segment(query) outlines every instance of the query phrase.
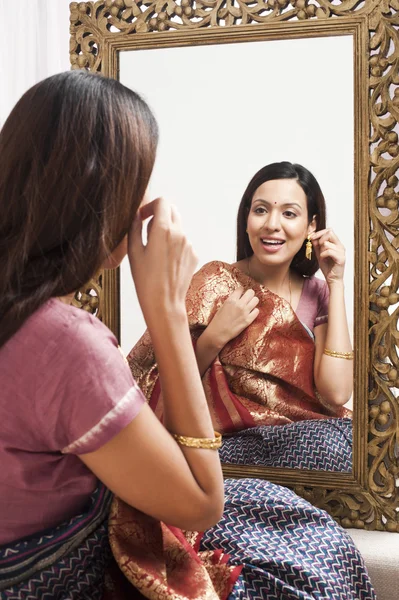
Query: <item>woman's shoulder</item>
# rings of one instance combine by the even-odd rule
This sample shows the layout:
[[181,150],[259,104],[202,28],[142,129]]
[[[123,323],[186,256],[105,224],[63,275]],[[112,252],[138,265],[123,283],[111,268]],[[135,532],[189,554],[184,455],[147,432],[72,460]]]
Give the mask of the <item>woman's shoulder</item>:
[[4,347],[4,351],[10,356],[16,353],[20,358],[24,355],[35,355],[42,366],[51,365],[56,361],[63,363],[68,359],[78,364],[82,359],[87,360],[86,356],[91,356],[93,348],[104,348],[105,354],[111,346],[117,346],[116,338],[112,333],[98,318],[86,311],[71,305],[66,304],[56,298],[52,298],[33,313]]
[[51,338],[58,337],[66,343],[77,342],[86,342],[90,340],[102,338],[114,342],[114,336],[110,330],[94,315],[88,311],[63,302],[53,297],[44,308],[43,314],[49,334]]
[[213,282],[217,278],[218,280],[223,279],[230,279],[232,273],[234,269],[234,265],[227,263],[222,261],[214,260],[203,265],[194,275],[192,280],[192,284],[203,285],[209,282]]
[[233,266],[222,261],[212,261],[203,265],[195,274],[192,279],[187,298],[188,307],[192,302],[196,303],[203,298],[209,303],[212,299],[218,302],[221,297],[228,296],[231,292],[236,287],[235,278],[233,271]]
[[218,260],[214,260],[209,262],[205,264],[197,271],[196,275],[201,273],[210,275],[214,274],[218,274],[228,272],[229,274],[234,267],[235,266],[230,264],[223,261]]
[[324,297],[328,292],[328,286],[325,280],[314,276],[304,278],[304,291],[308,295],[313,297],[317,297],[321,296]]

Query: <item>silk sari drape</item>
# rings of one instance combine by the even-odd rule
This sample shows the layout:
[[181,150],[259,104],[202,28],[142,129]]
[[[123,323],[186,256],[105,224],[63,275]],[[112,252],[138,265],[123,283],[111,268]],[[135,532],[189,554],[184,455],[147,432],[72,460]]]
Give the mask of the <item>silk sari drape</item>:
[[[259,315],[253,323],[224,347],[203,376],[203,383],[215,430],[225,434],[260,425],[281,425],[302,420],[350,416],[351,412],[344,408],[332,409],[323,403],[314,386],[313,369],[315,347],[313,339],[306,327],[300,321],[288,302],[257,283],[236,267],[219,261],[214,261],[206,265],[194,275],[187,297],[186,304],[192,338],[194,344],[230,294],[240,285],[244,290],[253,288],[259,300]],[[128,361],[133,374],[158,418],[163,419],[163,403],[156,361],[148,330],[129,354]]]

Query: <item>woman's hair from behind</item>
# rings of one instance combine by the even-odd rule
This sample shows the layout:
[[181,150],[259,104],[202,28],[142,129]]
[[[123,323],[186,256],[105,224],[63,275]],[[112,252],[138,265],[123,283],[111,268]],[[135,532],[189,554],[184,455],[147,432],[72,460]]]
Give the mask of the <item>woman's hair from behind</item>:
[[138,95],[115,80],[82,71],[71,71],[47,78],[29,89],[17,103],[0,132],[0,347],[12,336],[29,316],[50,298],[70,294],[88,282],[126,235],[146,190],[155,159],[158,134],[157,124],[148,106]]
[[[237,261],[251,256],[253,252],[246,229],[248,216],[255,191],[264,183],[268,181],[283,179],[295,179],[306,195],[309,224],[316,215],[316,231],[326,228],[326,208],[324,196],[316,179],[311,172],[301,165],[288,162],[279,162],[267,165],[258,171],[250,181],[241,200],[237,217]],[[313,251],[311,260],[306,259],[305,253],[306,249],[306,239],[292,261],[291,268],[302,276],[313,276],[320,267]]]

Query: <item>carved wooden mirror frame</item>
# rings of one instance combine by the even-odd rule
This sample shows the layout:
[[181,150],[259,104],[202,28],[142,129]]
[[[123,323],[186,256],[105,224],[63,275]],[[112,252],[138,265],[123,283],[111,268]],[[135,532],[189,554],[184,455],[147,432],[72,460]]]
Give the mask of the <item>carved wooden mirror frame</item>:
[[[398,179],[399,159],[398,131],[399,111],[399,0],[208,0],[100,0],[96,2],[72,2],[70,6],[71,36],[70,56],[72,68],[86,69],[118,78],[118,56],[120,51],[137,49],[320,36],[352,35],[354,44],[355,190],[355,390],[353,469],[352,473],[342,473],[225,465],[225,475],[231,477],[261,477],[292,488],[300,495],[332,514],[343,526],[399,532],[399,402],[395,392],[399,386],[398,330],[399,304],[399,273],[397,249],[399,245]],[[104,272],[77,296],[76,304],[98,315],[119,338],[120,328],[119,305],[119,273]],[[319,108],[328,120],[328,106]],[[339,156],[332,168],[339,169]]]

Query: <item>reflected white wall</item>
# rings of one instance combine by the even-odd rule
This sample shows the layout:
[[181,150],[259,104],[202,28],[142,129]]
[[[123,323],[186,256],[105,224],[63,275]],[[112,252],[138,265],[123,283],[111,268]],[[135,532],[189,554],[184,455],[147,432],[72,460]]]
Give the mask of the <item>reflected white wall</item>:
[[[350,326],[353,320],[353,212],[354,196],[353,43],[351,36],[282,41],[273,41],[122,52],[120,56],[120,81],[144,96],[155,113],[160,127],[160,141],[156,164],[149,190],[153,197],[163,196],[178,206],[186,231],[199,257],[199,266],[213,259],[235,262],[235,224],[237,209],[243,192],[249,180],[258,169],[271,162],[286,160],[303,164],[316,176],[326,197],[328,225],[332,226],[347,248],[346,291]],[[128,264],[126,259],[121,268],[121,342],[124,352],[128,353],[145,329],[131,278]]]

